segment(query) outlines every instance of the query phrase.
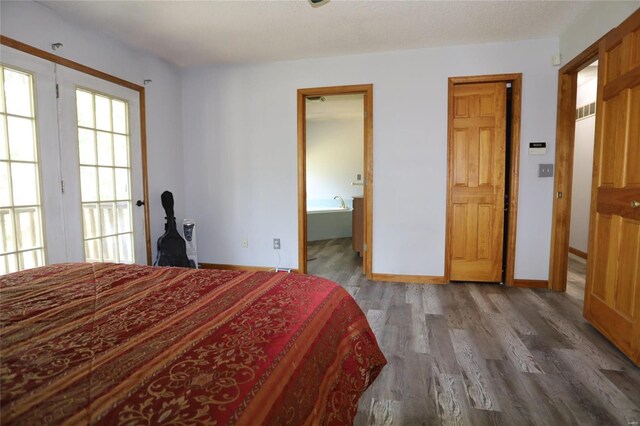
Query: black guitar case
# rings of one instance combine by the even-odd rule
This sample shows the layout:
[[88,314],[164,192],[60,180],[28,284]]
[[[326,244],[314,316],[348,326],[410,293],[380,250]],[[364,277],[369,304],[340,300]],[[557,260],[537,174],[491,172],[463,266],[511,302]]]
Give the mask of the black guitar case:
[[191,267],[186,252],[186,242],[178,232],[174,215],[174,200],[171,192],[166,191],[161,194],[162,204],[166,214],[165,233],[158,239],[157,246],[157,257],[154,266],[162,266]]

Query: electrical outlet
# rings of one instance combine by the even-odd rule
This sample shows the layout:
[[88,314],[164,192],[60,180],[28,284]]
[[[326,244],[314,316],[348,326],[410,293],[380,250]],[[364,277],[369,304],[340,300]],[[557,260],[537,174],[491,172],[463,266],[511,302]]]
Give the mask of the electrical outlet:
[[281,246],[280,238],[274,238],[273,241],[273,246],[274,250],[280,250]]
[[248,248],[248,239],[246,238],[242,240],[242,248]]
[[539,164],[539,177],[553,177],[553,164]]

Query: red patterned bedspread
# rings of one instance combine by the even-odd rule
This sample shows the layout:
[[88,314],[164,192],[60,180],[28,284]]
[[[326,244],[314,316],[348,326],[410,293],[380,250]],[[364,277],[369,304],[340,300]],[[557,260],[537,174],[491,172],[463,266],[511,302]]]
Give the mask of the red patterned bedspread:
[[59,264],[0,277],[0,399],[2,424],[232,424],[352,424],[360,396],[387,363],[363,314],[349,294],[338,285],[318,277],[281,273],[200,270],[109,264]]

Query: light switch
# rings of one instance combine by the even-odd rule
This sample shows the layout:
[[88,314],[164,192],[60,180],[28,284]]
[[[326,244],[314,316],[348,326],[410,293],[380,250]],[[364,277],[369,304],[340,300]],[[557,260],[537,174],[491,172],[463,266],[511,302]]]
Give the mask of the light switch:
[[539,164],[539,177],[553,177],[553,169],[554,165],[552,164]]

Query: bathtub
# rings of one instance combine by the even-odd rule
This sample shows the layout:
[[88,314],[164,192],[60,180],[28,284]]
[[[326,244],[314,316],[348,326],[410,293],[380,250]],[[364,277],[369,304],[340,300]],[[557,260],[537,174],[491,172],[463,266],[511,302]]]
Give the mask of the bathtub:
[[329,206],[325,207],[319,206],[307,208],[307,241],[314,241],[338,238],[346,238],[352,236],[352,209]]

